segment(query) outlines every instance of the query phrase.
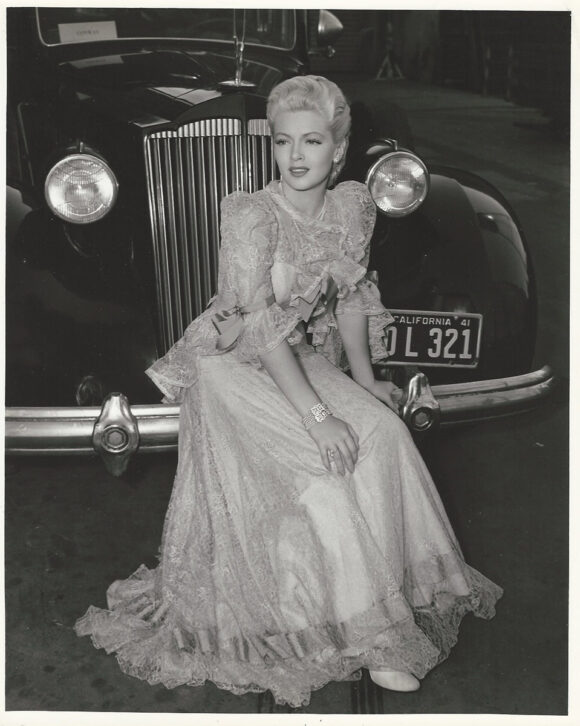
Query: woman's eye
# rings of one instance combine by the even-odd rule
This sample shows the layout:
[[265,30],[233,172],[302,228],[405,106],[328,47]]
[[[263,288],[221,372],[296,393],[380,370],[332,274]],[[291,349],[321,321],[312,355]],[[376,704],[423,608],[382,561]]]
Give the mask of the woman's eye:
[[322,143],[319,139],[311,138],[313,139],[308,139],[307,143],[320,145]]
[[282,145],[287,143],[287,140],[285,139],[277,139],[275,142],[276,145]]

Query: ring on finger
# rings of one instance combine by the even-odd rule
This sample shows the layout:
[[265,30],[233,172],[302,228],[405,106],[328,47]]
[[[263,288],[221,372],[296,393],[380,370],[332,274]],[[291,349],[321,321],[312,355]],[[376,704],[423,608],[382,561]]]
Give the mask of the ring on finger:
[[335,451],[331,449],[328,449],[327,451],[327,455],[329,459],[331,461],[335,459]]

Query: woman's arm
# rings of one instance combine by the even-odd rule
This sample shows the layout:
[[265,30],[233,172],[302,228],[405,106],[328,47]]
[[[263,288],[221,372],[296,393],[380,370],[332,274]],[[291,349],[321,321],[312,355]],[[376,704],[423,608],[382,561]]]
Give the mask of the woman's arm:
[[352,376],[355,381],[364,388],[369,389],[375,381],[371,364],[369,347],[368,328],[368,317],[362,313],[343,313],[336,316],[339,331],[349,363]]
[[401,392],[392,382],[375,380],[370,357],[368,330],[368,317],[363,313],[343,313],[336,316],[337,323],[339,331],[349,363],[352,376],[356,382],[385,403],[398,414],[398,406],[396,402],[401,398]]
[[[285,340],[272,350],[260,356],[260,361],[280,389],[302,418],[306,416],[311,408],[321,401],[306,377],[288,342]],[[358,437],[349,424],[334,416],[328,416],[325,420],[314,424],[308,431],[318,446],[323,464],[330,472],[331,468],[328,453],[329,449],[335,452],[335,462],[339,473],[344,474],[345,465],[352,474],[358,455]]]

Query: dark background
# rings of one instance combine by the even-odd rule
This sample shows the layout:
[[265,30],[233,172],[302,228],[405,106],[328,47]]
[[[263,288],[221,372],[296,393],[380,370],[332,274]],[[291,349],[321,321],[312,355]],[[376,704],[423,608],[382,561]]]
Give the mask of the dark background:
[[313,70],[322,74],[351,73],[356,70],[370,76],[375,75],[385,55],[386,49],[391,49],[392,57],[407,80],[501,97],[523,105],[539,107],[565,129],[569,127],[570,77],[570,13],[565,12],[393,10],[331,10],[344,24],[344,31],[335,44],[336,54],[332,59],[317,58],[313,63]]

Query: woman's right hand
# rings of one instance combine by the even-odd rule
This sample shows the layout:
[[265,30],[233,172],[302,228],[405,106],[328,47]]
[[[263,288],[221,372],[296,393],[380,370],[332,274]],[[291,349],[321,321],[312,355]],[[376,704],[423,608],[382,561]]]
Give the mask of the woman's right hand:
[[[330,415],[321,422],[314,423],[308,431],[318,447],[323,464],[327,470],[331,472],[331,464],[334,460],[338,473],[342,476],[347,468],[352,474],[358,458],[359,440],[357,435],[350,425],[332,415]],[[334,452],[334,458],[329,457],[329,452]]]

